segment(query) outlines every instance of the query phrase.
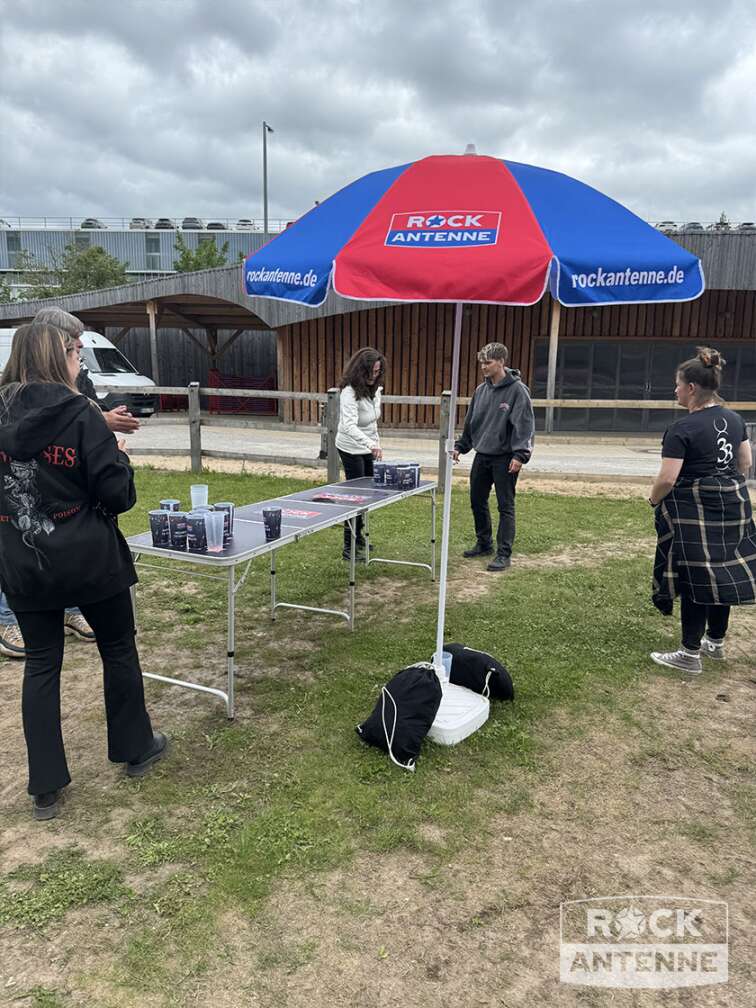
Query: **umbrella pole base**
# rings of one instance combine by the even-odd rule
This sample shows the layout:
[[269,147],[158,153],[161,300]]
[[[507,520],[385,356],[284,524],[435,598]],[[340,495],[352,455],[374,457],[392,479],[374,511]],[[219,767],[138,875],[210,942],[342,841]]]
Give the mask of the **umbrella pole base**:
[[489,716],[490,706],[488,699],[466,688],[442,681],[443,696],[440,707],[427,737],[438,744],[450,746],[458,744],[477,730],[486,722]]

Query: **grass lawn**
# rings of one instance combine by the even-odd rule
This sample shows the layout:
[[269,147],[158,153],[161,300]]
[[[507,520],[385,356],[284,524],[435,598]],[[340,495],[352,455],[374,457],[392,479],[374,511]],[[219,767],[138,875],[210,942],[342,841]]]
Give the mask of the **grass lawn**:
[[[483,563],[459,560],[471,526],[465,491],[454,489],[447,638],[488,650],[506,662],[515,682],[516,704],[493,706],[488,723],[465,743],[448,749],[426,743],[415,774],[401,773],[383,754],[360,744],[353,727],[371,711],[383,684],[403,666],[429,657],[434,645],[435,593],[427,574],[410,568],[373,566],[359,571],[355,632],[336,619],[287,611],[270,624],[267,558],[254,562],[237,604],[237,719],[229,723],[216,699],[147,681],[148,708],[173,745],[169,757],[141,782],[128,781],[104,760],[104,730],[95,656],[83,644],[68,647],[64,675],[64,726],[74,784],[61,817],[50,824],[32,824],[27,806],[15,663],[2,665],[4,779],[0,836],[0,1002],[34,1006],[111,1006],[424,1004],[574,1004],[582,999],[555,982],[552,937],[560,900],[603,894],[602,885],[636,885],[649,892],[688,867],[705,862],[708,874],[690,880],[690,895],[731,898],[734,929],[747,917],[748,843],[753,841],[751,758],[744,721],[756,677],[752,615],[736,613],[734,660],[689,684],[648,664],[648,651],[677,641],[675,624],[658,616],[649,601],[651,517],[642,500],[521,493],[518,502],[517,564],[506,575],[488,575]],[[138,595],[140,653],[144,670],[222,684],[225,668],[225,586],[159,566],[142,574]],[[340,529],[332,529],[279,552],[279,598],[303,604],[342,607],[346,586]],[[381,555],[426,560],[430,504],[416,498],[373,515],[370,535]],[[138,470],[139,505],[120,522],[127,535],[147,528],[147,511],[166,495],[188,500],[191,474]],[[210,499],[245,502],[305,488],[305,482],[276,477],[209,474]],[[508,932],[528,906],[550,936],[539,954],[525,954]],[[439,951],[445,944],[467,965],[462,976]],[[593,849],[600,836],[603,853],[611,846],[610,873]],[[750,991],[754,978],[743,965],[737,990]],[[644,833],[630,840],[620,832],[642,821]]]

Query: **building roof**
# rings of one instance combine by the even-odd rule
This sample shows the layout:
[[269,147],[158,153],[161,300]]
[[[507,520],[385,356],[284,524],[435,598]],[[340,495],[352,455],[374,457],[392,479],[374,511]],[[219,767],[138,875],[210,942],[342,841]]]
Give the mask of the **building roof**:
[[[241,264],[189,273],[180,273],[112,288],[36,301],[25,301],[0,304],[0,325],[13,326],[30,320],[40,308],[55,304],[77,316],[88,326],[144,327],[148,324],[147,301],[157,304],[157,326],[175,328],[272,329],[310,319],[361,310],[365,304],[339,297],[331,291],[324,305],[314,309],[286,302],[247,296],[243,289]],[[756,233],[715,233],[686,233],[673,238],[682,246],[702,259],[707,289],[736,290],[756,290]],[[369,307],[380,307],[391,302],[371,302]]]

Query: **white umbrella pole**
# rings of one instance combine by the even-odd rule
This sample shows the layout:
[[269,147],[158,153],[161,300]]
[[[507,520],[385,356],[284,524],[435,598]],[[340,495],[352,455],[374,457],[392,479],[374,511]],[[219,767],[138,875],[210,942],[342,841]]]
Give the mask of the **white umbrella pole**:
[[442,527],[436,643],[434,659],[437,668],[441,670],[441,654],[443,650],[449,542],[451,507],[452,463],[451,455],[454,445],[459,377],[459,371],[463,304],[459,302],[455,306],[450,405],[446,444],[447,463],[445,469],[445,475],[443,491]]

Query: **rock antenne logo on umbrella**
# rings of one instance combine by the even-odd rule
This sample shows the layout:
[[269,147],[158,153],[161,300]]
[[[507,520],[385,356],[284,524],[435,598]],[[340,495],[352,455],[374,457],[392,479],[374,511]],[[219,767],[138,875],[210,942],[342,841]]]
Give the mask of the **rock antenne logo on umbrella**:
[[501,213],[490,211],[413,211],[415,212],[393,214],[385,241],[385,246],[396,247],[442,248],[447,247],[476,247],[494,245],[498,241]]

